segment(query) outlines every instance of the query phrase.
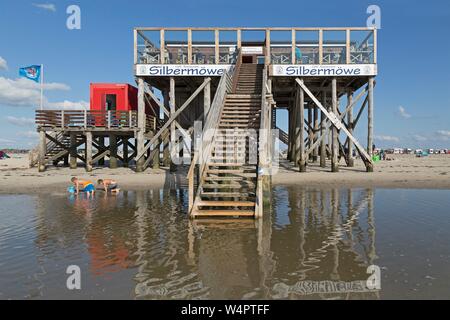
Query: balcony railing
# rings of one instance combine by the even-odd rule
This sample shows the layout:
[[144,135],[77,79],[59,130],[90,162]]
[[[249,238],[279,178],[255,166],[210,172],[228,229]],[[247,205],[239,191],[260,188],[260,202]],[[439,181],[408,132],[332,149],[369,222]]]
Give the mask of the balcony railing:
[[[38,128],[64,129],[62,130],[71,129],[134,129],[138,127],[137,118],[137,111],[107,111],[85,110],[37,110],[35,120]],[[158,120],[154,116],[146,115],[146,130],[155,130],[158,125]]]
[[[261,56],[266,64],[377,64],[377,30],[373,28],[135,28],[134,33],[134,64],[193,64],[197,65],[218,64],[236,64],[236,52],[241,48],[247,46],[258,46],[263,48]],[[248,39],[243,35],[252,32],[265,36]]]

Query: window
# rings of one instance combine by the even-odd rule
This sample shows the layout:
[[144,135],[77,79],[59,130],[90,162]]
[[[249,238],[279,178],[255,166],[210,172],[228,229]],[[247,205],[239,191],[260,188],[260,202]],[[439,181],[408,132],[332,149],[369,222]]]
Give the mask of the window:
[[116,95],[114,94],[106,94],[106,104],[105,109],[108,111],[116,111],[117,102]]

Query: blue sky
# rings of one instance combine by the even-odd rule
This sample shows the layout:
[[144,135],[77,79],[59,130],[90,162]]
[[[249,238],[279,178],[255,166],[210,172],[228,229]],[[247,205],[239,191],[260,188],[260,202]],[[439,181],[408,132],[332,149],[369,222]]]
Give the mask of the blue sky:
[[[24,79],[18,81],[18,67],[44,63],[46,81],[49,85],[45,95],[49,107],[63,106],[68,107],[86,105],[89,100],[89,82],[123,82],[134,83],[132,71],[132,29],[136,26],[252,26],[344,27],[365,26],[367,17],[366,8],[371,4],[380,5],[382,12],[382,28],[379,32],[379,74],[376,88],[375,123],[376,145],[386,147],[400,146],[419,147],[450,147],[450,43],[447,38],[450,27],[450,2],[446,0],[433,0],[417,2],[402,0],[378,1],[345,0],[337,1],[282,1],[263,6],[261,1],[221,1],[201,0],[179,1],[103,1],[97,0],[79,1],[1,0],[0,5],[0,148],[15,147],[31,148],[37,141],[33,121],[37,90]],[[66,29],[66,9],[71,3],[81,7],[82,30],[71,30]],[[361,122],[357,135],[363,142],[366,122]]]

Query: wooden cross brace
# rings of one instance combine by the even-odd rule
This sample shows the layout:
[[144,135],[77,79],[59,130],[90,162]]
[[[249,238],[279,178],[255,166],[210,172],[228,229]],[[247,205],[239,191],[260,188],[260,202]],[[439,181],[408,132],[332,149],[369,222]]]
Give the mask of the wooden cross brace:
[[[301,79],[297,78],[296,81],[304,91],[313,101],[316,105],[323,113],[328,119],[325,125],[327,129],[326,130],[327,133],[330,127],[330,123],[338,129],[343,131],[347,136],[354,144],[364,162],[369,166],[373,166],[373,162],[371,158],[364,148],[360,144],[356,138],[352,135],[342,121],[345,116],[350,108],[354,106],[359,99],[364,95],[365,91],[361,92],[359,96],[348,106],[345,112],[338,116],[333,113],[330,113],[311,92]],[[325,138],[326,134],[324,134],[311,145],[307,153],[308,154]]]

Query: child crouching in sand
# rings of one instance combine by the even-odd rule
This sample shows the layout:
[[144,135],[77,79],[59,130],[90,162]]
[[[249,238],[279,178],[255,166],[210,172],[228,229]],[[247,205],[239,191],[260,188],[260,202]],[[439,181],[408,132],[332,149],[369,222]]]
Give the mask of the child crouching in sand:
[[75,187],[75,194],[79,194],[80,190],[81,191],[86,193],[88,197],[91,196],[93,196],[95,192],[95,187],[93,183],[92,182],[88,180],[78,179],[77,177],[73,177],[71,180]]
[[99,179],[98,182],[99,187],[103,188],[106,193],[109,191],[115,194],[120,192],[120,190],[116,181],[111,179]]

